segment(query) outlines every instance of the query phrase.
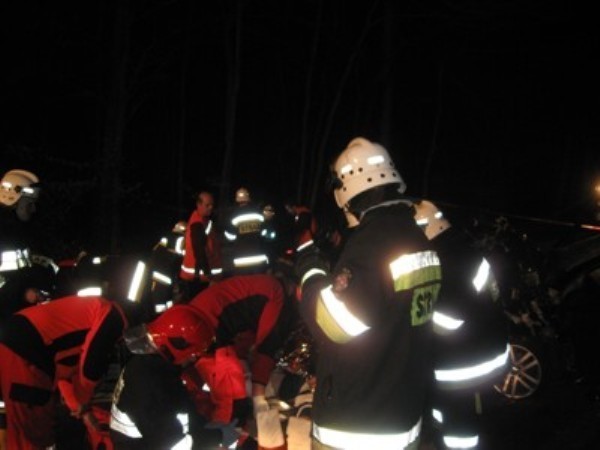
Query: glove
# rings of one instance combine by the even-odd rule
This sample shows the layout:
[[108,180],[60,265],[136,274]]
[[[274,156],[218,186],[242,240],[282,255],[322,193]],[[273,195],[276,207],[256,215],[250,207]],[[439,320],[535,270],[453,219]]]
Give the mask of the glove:
[[223,447],[228,448],[237,441],[240,435],[239,431],[235,428],[238,422],[237,418],[231,422],[227,423],[217,422],[210,422],[205,425],[205,429],[218,429],[221,433],[222,437],[221,444]]
[[330,271],[330,266],[327,256],[314,244],[306,248],[296,254],[296,258],[294,266],[294,271],[299,281],[300,287],[313,274],[319,274],[326,275]]
[[269,404],[264,395],[257,395],[252,398],[254,415],[256,417],[258,413],[264,412],[269,410]]

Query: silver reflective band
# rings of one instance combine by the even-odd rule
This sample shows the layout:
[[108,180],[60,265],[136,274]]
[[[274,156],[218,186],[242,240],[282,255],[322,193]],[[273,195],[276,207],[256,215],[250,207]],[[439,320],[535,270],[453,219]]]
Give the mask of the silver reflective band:
[[446,330],[455,330],[462,326],[464,322],[463,320],[457,319],[439,312],[434,312],[433,319],[434,325],[438,326]]
[[97,286],[94,286],[85,288],[79,290],[76,295],[80,297],[97,296],[101,296],[102,294],[102,288]]
[[405,254],[390,263],[390,268],[394,281],[402,275],[410,273],[420,269],[432,266],[439,266],[440,264],[436,252],[432,251],[425,251],[411,254]]
[[188,434],[186,434],[179,442],[172,447],[171,446],[171,450],[191,450],[193,445],[193,441],[192,437]]
[[1,400],[0,401],[0,408],[5,408],[5,402]]
[[231,241],[236,240],[237,236],[234,234],[230,233],[226,231],[224,231],[224,234],[227,239]]
[[146,270],[146,265],[142,261],[138,261],[128,292],[127,299],[133,302],[138,302],[141,298],[142,288],[142,283]]
[[195,273],[195,268],[187,267],[189,266],[182,265],[181,268],[182,271],[186,273],[193,274]]
[[506,350],[501,354],[497,356],[493,359],[473,366],[447,370],[435,370],[435,377],[436,381],[449,382],[456,382],[470,380],[486,375],[492,372],[492,371],[505,365],[508,359],[510,347],[507,345]]
[[339,326],[343,329],[345,333],[351,336],[358,336],[371,328],[366,325],[349,311],[344,303],[336,298],[331,286],[329,286],[321,291],[321,296],[325,305],[331,316]]
[[258,221],[262,222],[264,221],[264,217],[260,214],[256,213],[247,213],[249,214],[244,214],[234,217],[231,222],[234,226],[238,226],[241,223],[251,221]]
[[325,271],[322,269],[316,268],[312,268],[307,271],[303,276],[300,282],[300,287],[302,287],[305,282],[310,278],[313,276],[318,275],[327,275]]
[[486,284],[489,278],[490,272],[490,265],[486,259],[484,258],[481,263],[478,269],[477,273],[472,282],[477,292],[480,292],[481,290]]
[[268,263],[269,261],[267,255],[261,254],[263,255],[258,255],[236,258],[234,258],[234,267],[245,267],[254,265],[262,263]]
[[468,449],[477,447],[479,442],[479,438],[477,435],[473,436],[463,437],[453,436],[449,436],[445,435],[443,438],[444,443],[447,448]]
[[162,284],[171,285],[172,281],[170,277],[162,273],[155,271],[153,271],[152,276],[153,280],[158,282]]
[[443,415],[441,411],[437,409],[432,409],[432,416],[436,422],[437,422],[441,424],[443,423]]
[[208,224],[207,225],[205,230],[205,234],[207,235],[211,232],[212,228],[212,220],[209,220]]
[[29,257],[29,253],[27,249],[22,249],[16,250],[6,251],[2,252],[1,257],[0,272],[7,271],[17,270],[21,268],[29,267],[31,266],[31,262]]
[[314,241],[312,240],[310,240],[302,244],[296,248],[296,252],[299,252],[310,246],[314,244]]
[[216,275],[221,274],[222,272],[222,268],[213,268],[215,269],[211,269],[211,274]]
[[348,432],[330,429],[313,424],[313,436],[321,443],[330,446],[346,450],[388,449],[403,449],[418,438],[421,428],[421,419],[407,432],[394,434],[373,434]]
[[120,411],[114,403],[111,408],[111,413],[110,428],[122,434],[131,438],[143,438],[136,426],[128,416],[126,413]]
[[184,434],[189,432],[189,415],[186,413],[178,413],[176,416],[177,420],[179,421],[182,426]]
[[178,237],[175,244],[174,248],[176,253],[179,254],[183,255],[185,252],[185,244],[184,237]]

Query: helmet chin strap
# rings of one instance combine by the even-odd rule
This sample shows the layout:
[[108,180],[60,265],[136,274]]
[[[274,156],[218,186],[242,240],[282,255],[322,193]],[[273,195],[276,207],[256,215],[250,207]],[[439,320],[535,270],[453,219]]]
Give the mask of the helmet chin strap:
[[411,205],[413,204],[409,201],[404,199],[393,199],[395,200],[391,200],[385,201],[367,208],[364,210],[360,212],[358,220],[360,222],[366,213],[375,209],[377,209],[381,207],[385,207],[403,203],[404,204]]

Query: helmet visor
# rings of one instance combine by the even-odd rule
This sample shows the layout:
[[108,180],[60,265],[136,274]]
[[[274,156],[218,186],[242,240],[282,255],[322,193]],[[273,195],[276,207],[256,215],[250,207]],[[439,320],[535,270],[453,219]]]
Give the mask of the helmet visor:
[[124,340],[127,347],[133,354],[153,354],[158,352],[158,351],[147,329],[145,324],[143,324],[129,329],[124,332]]

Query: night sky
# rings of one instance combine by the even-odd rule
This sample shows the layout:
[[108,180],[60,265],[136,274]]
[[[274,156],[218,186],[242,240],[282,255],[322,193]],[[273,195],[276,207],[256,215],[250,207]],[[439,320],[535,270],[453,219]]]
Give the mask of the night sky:
[[[1,172],[17,166],[35,171],[48,189],[47,205],[68,204],[60,215],[63,224],[76,222],[81,230],[95,219],[90,206],[108,170],[101,162],[114,101],[112,89],[117,79],[125,93],[121,159],[111,168],[119,174],[123,234],[134,232],[142,221],[150,233],[189,215],[191,193],[204,186],[224,195],[244,184],[258,200],[277,202],[294,196],[323,213],[333,205],[324,187],[328,163],[354,137],[361,134],[388,147],[408,185],[408,193],[447,203],[528,216],[581,221],[593,221],[593,184],[600,175],[599,28],[592,12],[569,1],[483,0],[462,1],[236,0],[204,1],[183,0],[75,1],[42,2],[10,1],[3,14],[2,139]],[[224,176],[223,165],[228,143],[233,151],[230,176]],[[235,102],[231,103],[232,86],[237,88]],[[229,198],[218,198],[221,206],[230,203]]]

